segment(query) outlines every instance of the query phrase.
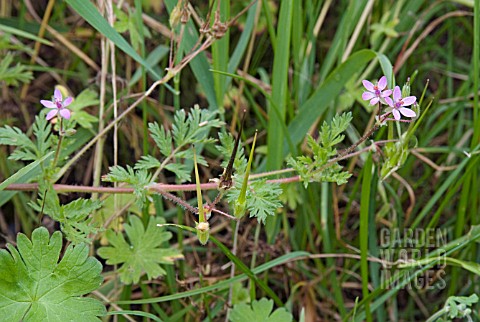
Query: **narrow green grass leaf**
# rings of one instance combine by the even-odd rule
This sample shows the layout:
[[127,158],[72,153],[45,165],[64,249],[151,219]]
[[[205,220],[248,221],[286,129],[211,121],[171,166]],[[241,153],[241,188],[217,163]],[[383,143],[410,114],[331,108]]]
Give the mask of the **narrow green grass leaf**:
[[[308,130],[318,118],[323,114],[334,99],[339,95],[345,84],[369,62],[376,57],[376,53],[371,50],[364,49],[359,51],[352,55],[342,64],[333,71],[323,83],[319,86],[308,100],[301,106],[297,115],[288,126],[288,131],[294,144],[299,144],[304,138]],[[284,149],[284,156],[288,155],[288,151]]]
[[[152,298],[146,299],[122,301],[117,301],[116,304],[143,304],[165,302],[189,297],[215,291],[219,291],[227,289],[234,283],[247,280],[249,277],[245,274],[241,274],[232,278],[204,287],[184,292],[180,292],[176,294]],[[252,274],[259,274],[272,268],[286,263],[302,257],[308,256],[309,252],[299,251],[294,251],[263,264],[251,270]],[[194,229],[190,227],[187,227],[190,232],[195,233]]]
[[236,266],[239,269],[247,276],[255,282],[269,297],[275,301],[276,305],[282,307],[283,303],[273,290],[262,280],[257,277],[254,272],[253,272],[234,254],[224,245],[217,239],[212,236],[211,239],[222,251]]
[[326,79],[334,65],[336,61],[340,62],[343,56],[343,52],[347,44],[348,39],[356,26],[359,19],[367,3],[367,0],[358,0],[354,1],[349,1],[346,9],[342,14],[340,23],[336,28],[335,35],[327,54],[322,63],[322,67],[320,71],[320,80]]
[[[211,67],[206,57],[205,53],[201,52],[188,64],[199,84],[203,89],[211,110],[218,110],[218,105],[223,102],[217,102],[216,97],[213,77],[209,70]],[[184,52],[186,55],[197,42],[199,37],[197,29],[190,19],[185,26],[185,31],[182,40],[182,47],[184,48]],[[164,2],[169,13],[171,13],[173,9],[177,4],[178,0],[165,0]]]
[[[288,85],[288,73],[290,54],[290,44],[292,23],[293,7],[293,0],[285,0],[281,2],[280,13],[278,24],[276,48],[273,64],[272,81],[272,104],[270,104],[268,113],[269,117],[269,121],[267,142],[268,152],[266,166],[266,170],[276,170],[280,168],[283,162],[282,152],[283,143],[286,133],[283,133],[282,126],[285,122],[287,99],[289,94]],[[278,115],[275,113],[274,106],[278,109]]]
[[[369,237],[368,239],[369,233],[370,201],[371,186],[372,182],[373,163],[371,154],[369,154],[364,166],[364,174],[362,184],[361,192],[360,215],[360,243],[361,263],[362,289],[362,293],[364,298],[368,297],[369,293],[368,287],[369,281],[368,251]],[[365,302],[365,308],[367,321],[372,321],[372,318],[369,306],[369,302]]]
[[[74,10],[94,28],[103,35],[110,40],[120,49],[144,67],[150,73],[155,77],[155,81],[161,79],[161,76],[141,57],[137,53],[129,43],[102,17],[97,9],[90,1],[78,0],[65,0]],[[167,84],[163,84],[172,91],[174,90]]]
[[387,77],[388,82],[391,86],[389,87],[393,88],[393,68],[392,64],[388,58],[388,57],[383,54],[379,53],[378,52],[377,56],[384,75]]
[[18,36],[24,38],[28,39],[50,46],[54,46],[53,43],[45,39],[39,37],[35,35],[16,28],[11,27],[3,24],[0,24],[0,31],[2,31],[6,33]]
[[[455,170],[451,172],[447,179],[445,180],[439,188],[437,188],[433,196],[429,200],[427,204],[423,207],[421,212],[416,216],[414,221],[410,227],[411,229],[415,229],[421,222],[428,213],[432,210],[434,206],[439,200],[447,190],[450,187],[456,182],[464,169],[468,164],[470,169],[476,166],[476,165],[480,159],[480,156],[476,155],[470,157],[465,157]],[[471,152],[476,152],[480,147],[480,145],[476,145],[478,146]]]
[[[374,311],[381,305],[391,298],[414,279],[424,272],[443,260],[447,256],[464,248],[470,244],[480,239],[480,225],[472,226],[468,234],[452,241],[442,247],[435,250],[428,254],[427,257],[435,257],[435,260],[424,266],[420,269],[414,272],[408,269],[403,270],[398,274],[388,280],[368,295],[368,297],[362,299],[357,305],[357,309],[364,305],[367,302],[374,301],[370,306],[371,310]],[[364,321],[366,312],[362,311],[355,317],[354,321]],[[344,321],[350,321],[348,318],[352,315],[353,311],[352,310]]]
[[51,151],[51,152],[47,154],[38,160],[35,161],[29,164],[18,171],[1,183],[0,184],[0,191],[4,190],[7,186],[16,182],[21,178],[36,170],[37,167],[45,160],[53,155],[54,151]]
[[[331,209],[331,200],[329,196],[330,184],[329,182],[321,182],[320,208],[321,224],[322,229],[321,232],[323,240],[324,253],[334,253],[333,244],[334,239],[330,230],[332,226],[329,222],[333,216]],[[346,315],[346,311],[343,297],[341,284],[339,282],[339,275],[335,269],[330,272],[330,280],[334,295],[334,298],[340,314],[342,318]],[[333,258],[327,258],[326,261],[328,267],[334,267],[335,263]]]
[[[247,276],[251,279],[272,299],[273,299],[278,306],[283,306],[282,302],[269,286],[262,280],[257,277],[255,272],[251,270],[234,254],[222,243],[219,240],[212,236],[208,236],[233,263]],[[183,225],[173,224],[162,224],[157,226],[161,227],[166,226],[171,226],[179,228],[183,230],[195,233],[197,230],[191,227]],[[257,267],[258,270],[261,266]],[[124,300],[122,303],[126,303]],[[133,301],[129,303],[134,303]],[[140,303],[139,301],[135,303]],[[146,301],[142,303],[147,303]],[[230,279],[231,282],[233,279]]]
[[131,310],[122,310],[118,311],[115,311],[109,312],[105,315],[129,315],[140,316],[151,319],[158,322],[162,322],[162,320],[158,317],[153,314],[141,311]]
[[[212,44],[212,64],[214,69],[224,71],[228,71],[229,53],[230,33],[228,29],[223,37]],[[215,87],[216,100],[219,104],[218,105],[219,111],[222,115],[224,112],[223,102],[224,100],[224,95],[227,87],[226,78],[224,75],[218,74],[213,74],[213,78]],[[230,1],[220,1],[220,21],[225,22],[229,20],[230,16]],[[215,15],[212,13],[212,21]]]
[[[235,73],[239,65],[244,54],[248,44],[254,28],[255,16],[258,4],[258,0],[256,3],[252,5],[248,12],[244,28],[241,34],[237,44],[229,60],[228,65],[228,73]],[[228,78],[227,84],[229,84],[232,79]]]

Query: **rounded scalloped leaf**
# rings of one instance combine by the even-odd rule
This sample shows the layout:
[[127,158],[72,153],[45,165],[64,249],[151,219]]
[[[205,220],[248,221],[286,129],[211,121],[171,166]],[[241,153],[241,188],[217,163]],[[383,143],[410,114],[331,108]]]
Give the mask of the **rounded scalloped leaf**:
[[70,245],[66,250],[62,259],[58,262],[62,246],[62,234],[57,231],[50,237],[46,228],[40,227],[33,231],[31,241],[23,234],[18,234],[17,241],[18,250],[13,245],[7,244],[8,250],[0,250],[0,287],[2,291],[0,295],[0,311],[12,321],[66,321],[70,320],[93,321],[101,321],[98,317],[106,314],[105,306],[99,301],[93,298],[80,297],[100,287],[103,280],[101,274],[102,266],[98,260],[88,256],[88,246],[82,243],[76,246]]
[[278,308],[272,312],[274,304],[273,300],[269,300],[265,298],[263,298],[258,301],[254,301],[250,304],[243,303],[235,305],[231,312],[229,316],[229,320],[233,322],[252,321],[275,322],[289,322],[293,321],[293,315],[284,308]]

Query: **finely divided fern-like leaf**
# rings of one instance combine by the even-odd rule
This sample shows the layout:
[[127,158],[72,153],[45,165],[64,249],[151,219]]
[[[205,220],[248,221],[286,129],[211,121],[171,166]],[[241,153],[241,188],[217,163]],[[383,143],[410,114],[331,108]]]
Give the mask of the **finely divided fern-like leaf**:
[[165,166],[165,170],[166,169],[174,173],[179,181],[182,182],[189,181],[190,179],[190,172],[187,167],[186,165],[178,163],[170,163]]
[[40,157],[48,153],[52,146],[51,126],[49,122],[43,117],[37,116],[35,117],[35,121],[32,127],[34,134],[36,138],[36,145],[38,153]]
[[[279,199],[282,192],[282,190],[279,185],[270,183],[266,184],[266,180],[257,180],[249,183],[246,195],[246,209],[248,209],[250,213],[250,217],[255,217],[260,222],[265,223],[267,216],[274,216],[278,208],[282,208],[282,204]],[[235,182],[235,187],[229,190],[227,196],[228,201],[232,203],[239,199],[241,185],[243,181],[238,175],[234,176]]]
[[70,244],[67,248],[62,259],[58,262],[62,247],[62,237],[60,231],[55,232],[50,238],[47,228],[41,227],[33,231],[31,241],[23,234],[17,235],[17,248],[7,243],[8,250],[0,250],[0,266],[2,270],[0,277],[0,310],[2,318],[11,321],[22,321],[26,322],[43,321],[101,321],[98,317],[106,315],[105,306],[99,301],[94,298],[82,296],[99,288],[103,280],[101,274],[102,266],[98,260],[93,257],[88,256],[89,247],[84,243],[74,246]]
[[176,148],[176,149],[188,144],[197,144],[201,143],[214,142],[214,139],[208,137],[208,134],[211,128],[215,127],[217,128],[224,124],[219,120],[215,118],[218,113],[210,111],[207,109],[200,109],[197,105],[189,112],[188,117],[184,110],[180,110],[175,113],[174,119],[174,123],[172,127],[172,132]]
[[335,116],[330,123],[324,122],[320,130],[318,142],[308,134],[307,139],[307,146],[311,149],[313,157],[307,156],[300,156],[295,159],[291,157],[287,158],[287,163],[295,169],[303,182],[306,188],[309,182],[321,181],[334,182],[338,184],[342,184],[346,183],[351,174],[347,172],[342,172],[342,167],[335,162],[331,163],[330,159],[337,155],[337,151],[334,146],[342,142],[345,136],[342,134],[348,127],[352,119],[352,115],[350,112]]
[[101,207],[103,203],[99,200],[85,199],[81,198],[64,205],[61,205],[57,194],[50,183],[45,186],[40,184],[39,193],[39,198],[36,203],[30,203],[30,206],[38,212],[42,212],[60,223],[60,227],[66,238],[74,244],[87,243],[91,243],[90,235],[98,232],[99,228],[92,223],[93,219],[89,216]]
[[0,145],[8,145],[17,147],[15,151],[9,156],[9,159],[28,161],[34,161],[42,157],[50,152],[52,147],[51,126],[43,117],[36,116],[33,126],[33,132],[36,138],[36,142],[34,142],[18,128],[6,125],[0,129]]
[[9,157],[9,159],[29,161],[33,161],[37,159],[36,151],[37,152],[35,144],[18,128],[6,125],[0,129],[0,144],[5,145],[16,146],[17,148]]
[[126,284],[138,283],[142,274],[147,274],[149,279],[156,278],[167,273],[161,265],[169,264],[173,264],[174,260],[183,259],[183,255],[176,249],[170,247],[166,248],[162,247],[166,241],[171,240],[172,234],[156,225],[164,223],[163,218],[150,217],[146,230],[140,218],[132,215],[129,220],[129,224],[124,225],[129,242],[127,242],[122,234],[108,230],[106,236],[110,244],[108,247],[102,247],[98,249],[98,255],[106,260],[108,265],[121,264],[118,270],[122,282]]
[[158,168],[161,164],[159,160],[150,155],[146,155],[141,157],[141,161],[140,159],[135,165],[134,169],[137,170],[146,170],[154,168]]
[[172,153],[172,143],[173,145],[172,137],[170,131],[165,131],[163,125],[159,127],[158,123],[149,123],[148,127],[149,129],[150,134],[163,156],[167,157],[171,155]]
[[33,77],[32,72],[27,70],[26,66],[19,64],[19,63],[12,67],[9,67],[13,60],[13,56],[11,53],[7,53],[0,62],[0,82],[4,81],[6,85],[18,86],[20,82],[26,83],[30,81]]
[[322,126],[319,136],[321,140],[323,147],[331,147],[343,141],[345,135],[339,135],[346,130],[352,119],[352,113],[348,112],[341,115],[340,116],[336,115],[332,120],[330,124],[325,121]]
[[[187,165],[181,161],[184,160],[193,161],[193,150],[188,148],[188,145],[213,142],[216,140],[208,136],[209,131],[214,127],[219,127],[223,124],[220,120],[216,119],[217,113],[196,106],[189,111],[188,116],[184,109],[175,112],[174,119],[171,132],[156,123],[151,123],[148,125],[150,134],[159,150],[162,155],[160,159],[150,155],[142,156],[141,160],[137,162],[133,168],[114,167],[110,168],[109,174],[104,177],[104,181],[121,182],[126,182],[134,186],[136,196],[140,198],[140,202],[144,202],[146,194],[144,187],[150,183],[152,177],[147,170],[156,168],[161,170],[166,169],[174,173],[177,179],[180,183],[190,181],[191,162]],[[199,164],[208,166],[206,160],[201,156],[197,156]]]
[[152,175],[148,171],[144,169],[134,170],[131,166],[127,165],[126,169],[120,166],[114,166],[109,168],[110,172],[105,176],[103,177],[103,181],[112,182],[124,182],[132,185],[134,189],[134,193],[140,202],[144,202],[146,197],[146,191],[145,187],[151,182]]

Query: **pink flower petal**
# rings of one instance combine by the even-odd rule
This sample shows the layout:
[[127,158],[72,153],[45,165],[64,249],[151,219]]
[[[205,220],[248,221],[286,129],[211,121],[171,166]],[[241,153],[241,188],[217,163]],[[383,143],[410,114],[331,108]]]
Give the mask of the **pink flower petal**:
[[54,98],[59,101],[61,102],[62,100],[62,95],[59,89],[55,89],[54,92]]
[[378,87],[380,91],[381,89],[381,91],[386,88],[387,84],[387,80],[386,76],[382,76],[378,82]]
[[392,99],[390,97],[386,97],[384,98],[387,103],[390,107],[393,107],[394,105]]
[[46,116],[46,120],[49,120],[56,116],[56,115],[58,111],[58,109],[54,109],[49,112],[48,113]]
[[397,109],[393,109],[392,112],[394,116],[395,120],[400,120],[401,116],[398,110]]
[[416,102],[416,97],[414,96],[410,96],[403,98],[403,100],[402,100],[404,104],[403,105],[403,106],[407,106],[411,105]]
[[59,112],[61,116],[65,119],[70,119],[71,114],[69,110],[65,108],[59,110],[61,111]]
[[382,92],[381,96],[385,98],[386,97],[390,96],[392,94],[392,90],[386,90]]
[[399,86],[395,86],[393,93],[393,98],[395,102],[397,102],[401,99],[402,99],[400,87]]
[[362,99],[365,100],[369,100],[377,96],[373,93],[371,92],[364,92],[362,95]]
[[73,100],[73,98],[71,97],[67,97],[63,103],[64,108],[65,107],[71,104]]
[[69,118],[70,120],[70,110],[65,108],[63,108],[60,110],[60,114],[63,118],[68,120]]
[[56,105],[51,101],[45,100],[41,100],[40,103],[44,106],[48,108],[56,108]]
[[380,99],[377,97],[374,98],[370,100],[370,105],[376,105],[379,101]]
[[374,86],[371,82],[367,80],[363,80],[362,82],[365,88],[370,91],[373,92],[375,91]]
[[398,109],[402,115],[406,116],[407,117],[415,117],[416,115],[416,114],[413,110],[406,108],[402,107]]

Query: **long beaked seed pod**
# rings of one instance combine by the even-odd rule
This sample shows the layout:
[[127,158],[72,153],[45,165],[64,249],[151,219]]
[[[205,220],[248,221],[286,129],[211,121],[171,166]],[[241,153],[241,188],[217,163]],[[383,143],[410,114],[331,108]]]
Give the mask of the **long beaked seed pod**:
[[253,158],[253,157],[255,146],[257,136],[257,132],[255,132],[254,140],[253,141],[252,148],[250,152],[249,158],[242,186],[238,200],[235,203],[234,211],[235,217],[239,219],[243,217],[245,213],[246,207],[246,194],[248,183],[249,175]]

